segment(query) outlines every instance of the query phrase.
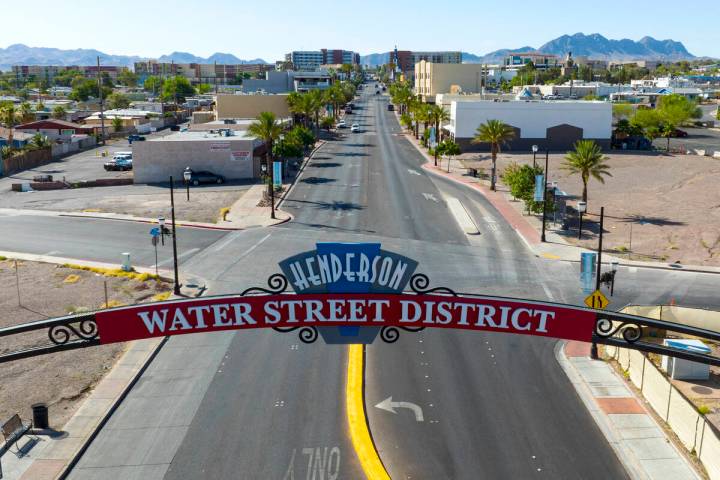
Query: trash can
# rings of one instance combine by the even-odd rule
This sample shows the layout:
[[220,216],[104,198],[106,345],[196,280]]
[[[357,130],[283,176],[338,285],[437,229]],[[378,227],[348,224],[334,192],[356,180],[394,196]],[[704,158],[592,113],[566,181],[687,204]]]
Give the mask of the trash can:
[[38,403],[31,406],[33,414],[33,424],[34,428],[41,429],[49,429],[48,408],[46,404],[42,403]]

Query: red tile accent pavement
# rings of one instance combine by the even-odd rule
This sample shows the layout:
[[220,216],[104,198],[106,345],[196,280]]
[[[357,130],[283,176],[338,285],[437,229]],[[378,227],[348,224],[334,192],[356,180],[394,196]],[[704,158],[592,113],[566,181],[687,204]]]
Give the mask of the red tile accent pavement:
[[566,357],[590,357],[591,344],[590,343],[574,341],[569,341],[564,345],[565,353]]
[[629,397],[614,397],[598,398],[596,397],[595,399],[601,409],[607,414],[645,414],[647,413],[640,403],[635,398]]
[[32,464],[21,476],[19,480],[54,480],[62,472],[67,460],[36,459]]

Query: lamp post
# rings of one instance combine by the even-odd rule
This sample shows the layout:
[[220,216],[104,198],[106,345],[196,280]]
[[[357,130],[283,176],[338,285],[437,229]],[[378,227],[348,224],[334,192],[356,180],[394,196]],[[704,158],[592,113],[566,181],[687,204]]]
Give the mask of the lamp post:
[[533,168],[537,167],[536,166],[536,154],[538,150],[538,145],[532,145],[533,159]]
[[579,213],[579,226],[578,239],[581,239],[582,233],[582,229],[583,215],[586,211],[587,205],[585,201],[578,201],[577,205],[577,209]]
[[[604,207],[601,207],[600,215],[599,234],[599,238],[597,256],[596,283],[596,290],[600,290],[601,281],[602,259],[602,247],[603,231],[604,211]],[[598,352],[597,343],[593,340],[591,347],[591,359],[598,359]]]
[[[543,206],[542,225],[541,242],[546,242],[546,237],[545,233],[546,229],[546,213],[547,191],[548,174],[549,162],[549,152],[550,151],[546,150],[546,156],[544,176],[543,197]],[[537,146],[533,146],[534,148]]]
[[189,166],[183,171],[183,176],[186,186],[186,190],[187,200],[185,201],[190,201],[189,188],[192,175],[192,171]]

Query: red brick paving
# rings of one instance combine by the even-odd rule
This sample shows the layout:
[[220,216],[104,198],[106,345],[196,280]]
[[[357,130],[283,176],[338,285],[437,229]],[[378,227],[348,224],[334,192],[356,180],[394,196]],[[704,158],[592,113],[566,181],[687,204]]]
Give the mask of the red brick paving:
[[66,460],[37,459],[32,464],[23,474],[20,478],[20,480],[55,480],[62,471],[66,463]]
[[590,343],[574,341],[568,341],[565,345],[565,355],[568,357],[589,357],[590,355],[591,344]]
[[595,397],[595,399],[601,409],[607,414],[645,414],[647,413],[640,403],[634,398],[630,397],[626,397],[612,398],[614,397],[600,398]]

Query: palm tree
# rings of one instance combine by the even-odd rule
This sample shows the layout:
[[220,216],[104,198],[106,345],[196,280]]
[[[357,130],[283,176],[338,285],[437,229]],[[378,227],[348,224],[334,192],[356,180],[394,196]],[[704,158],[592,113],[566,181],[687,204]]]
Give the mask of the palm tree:
[[65,108],[60,105],[59,105],[55,107],[54,108],[52,112],[52,118],[56,119],[60,119],[64,120],[66,117],[67,113],[65,109]]
[[308,109],[314,119],[316,130],[316,132],[319,132],[319,119],[320,113],[326,105],[325,97],[322,91],[318,90],[311,90],[307,95]]
[[605,183],[603,176],[612,176],[609,171],[609,165],[604,162],[608,159],[603,154],[599,145],[591,140],[578,140],[574,146],[574,151],[568,152],[561,168],[567,171],[571,174],[580,174],[583,184],[582,200],[587,203],[587,184],[591,176],[601,183]]
[[271,218],[275,218],[274,200],[273,189],[274,187],[272,155],[273,147],[274,142],[281,136],[283,128],[281,124],[276,118],[275,114],[271,112],[261,112],[254,122],[248,128],[248,133],[256,138],[261,140],[265,143],[266,151],[266,168],[272,180],[268,183],[268,194],[271,200]]
[[14,126],[16,125],[18,118],[18,113],[13,103],[9,103],[9,102],[0,106],[0,123],[4,124],[9,131],[8,135],[7,144],[10,149],[14,148],[13,147],[14,131]]
[[[433,125],[434,123],[436,139],[435,137],[436,146],[440,144],[441,138],[440,131],[441,123],[450,119],[448,112],[440,105],[432,105],[428,110],[428,118]],[[435,148],[434,157],[434,163],[436,167],[437,163],[438,155],[437,148]]]
[[21,118],[21,122],[28,122],[33,121],[35,117],[32,106],[28,101],[21,103],[18,114]]
[[499,120],[489,119],[485,124],[481,124],[476,130],[476,134],[472,140],[472,143],[489,143],[491,147],[492,166],[491,179],[491,190],[496,191],[496,166],[497,154],[501,151],[501,146],[516,136],[514,129],[510,126]]

